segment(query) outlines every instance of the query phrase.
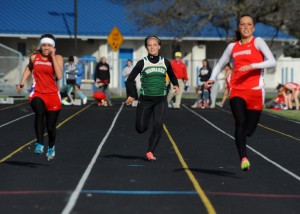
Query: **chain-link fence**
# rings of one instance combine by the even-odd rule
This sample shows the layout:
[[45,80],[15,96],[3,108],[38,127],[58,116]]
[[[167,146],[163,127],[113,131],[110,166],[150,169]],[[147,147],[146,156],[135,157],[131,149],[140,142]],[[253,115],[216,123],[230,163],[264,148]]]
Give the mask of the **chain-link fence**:
[[[0,45],[0,98],[5,97],[27,96],[29,91],[23,90],[23,94],[16,94],[15,85],[19,83],[22,75],[23,69],[28,61],[28,57],[23,57],[19,52],[1,44]],[[265,73],[265,77],[266,87],[271,89],[275,88],[277,83],[280,82],[292,81],[299,82],[299,59],[294,59],[290,60],[286,59],[278,60],[276,69],[274,68],[270,71],[267,69]],[[110,87],[113,95],[121,96],[125,96],[126,90],[125,92],[124,76],[121,74],[127,59],[110,59],[107,61],[110,66],[111,82]],[[78,59],[83,68],[82,83],[82,89],[89,95],[91,95],[93,90],[93,78],[95,67],[97,63],[96,57],[92,56],[83,56]],[[194,88],[198,85],[199,79],[198,80],[199,70],[202,66],[202,61],[184,60],[184,61],[187,66],[189,82],[190,87],[187,92],[194,93]],[[208,59],[211,68],[213,68],[217,62],[217,59]],[[224,80],[220,80],[219,83],[221,91],[224,88],[225,84]],[[29,90],[31,78],[26,83],[25,89]],[[217,79],[222,79],[224,72],[221,72]],[[138,77],[137,80],[137,87],[140,88],[140,82]],[[134,66],[139,59],[132,59]],[[62,81],[60,81],[58,85],[62,86]]]
[[16,84],[18,84],[20,80],[22,73],[22,54],[17,51],[6,46],[2,44],[0,44],[0,96],[3,97],[25,96],[25,93],[20,94],[16,93]]

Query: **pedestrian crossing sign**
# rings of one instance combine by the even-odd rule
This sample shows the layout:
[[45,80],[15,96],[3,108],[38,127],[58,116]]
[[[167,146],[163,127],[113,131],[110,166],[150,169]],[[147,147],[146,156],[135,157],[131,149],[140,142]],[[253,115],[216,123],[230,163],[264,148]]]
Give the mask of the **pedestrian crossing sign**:
[[123,41],[124,40],[122,35],[118,28],[115,26],[109,35],[107,39],[107,41],[110,45],[114,51],[118,51],[119,47],[122,45]]

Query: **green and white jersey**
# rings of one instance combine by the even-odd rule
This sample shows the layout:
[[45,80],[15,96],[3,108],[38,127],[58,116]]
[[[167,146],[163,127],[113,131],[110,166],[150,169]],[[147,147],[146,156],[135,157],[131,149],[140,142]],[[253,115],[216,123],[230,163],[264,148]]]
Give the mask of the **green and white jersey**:
[[164,58],[160,56],[160,58],[158,62],[154,64],[149,61],[147,57],[143,58],[144,62],[144,66],[143,69],[140,74],[141,81],[141,85],[140,94],[147,96],[165,96],[167,93],[166,83],[166,79],[167,67],[166,67]]

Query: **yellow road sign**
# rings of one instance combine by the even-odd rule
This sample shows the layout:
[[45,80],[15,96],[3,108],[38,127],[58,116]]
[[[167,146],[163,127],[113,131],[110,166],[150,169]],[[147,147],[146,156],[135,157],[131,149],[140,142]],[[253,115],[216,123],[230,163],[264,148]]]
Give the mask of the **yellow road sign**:
[[114,51],[117,51],[123,42],[123,40],[124,40],[122,35],[117,27],[115,26],[109,35],[107,39],[108,42]]

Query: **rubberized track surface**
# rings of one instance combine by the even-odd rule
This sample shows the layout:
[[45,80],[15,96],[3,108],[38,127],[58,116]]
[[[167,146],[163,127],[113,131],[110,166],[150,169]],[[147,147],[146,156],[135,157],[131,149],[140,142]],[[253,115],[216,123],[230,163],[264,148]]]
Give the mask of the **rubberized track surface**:
[[145,154],[151,129],[142,135],[135,132],[135,108],[123,105],[121,100],[115,100],[113,107],[100,108],[94,103],[90,102],[85,106],[63,106],[59,119],[55,159],[48,162],[44,154],[39,156],[33,153],[35,138],[33,126],[34,115],[27,101],[0,106],[0,213],[7,213],[122,213],[126,214],[179,213],[219,213],[223,214],[248,213],[300,213],[300,139],[299,124],[285,119],[279,118],[263,113],[255,135],[248,140],[248,154],[252,169],[248,172],[241,171],[238,156],[233,138],[234,122],[228,107],[211,109],[190,109],[192,100],[183,100],[184,106],[179,110],[168,110],[162,138],[155,154],[158,160],[154,162],[145,161]]

